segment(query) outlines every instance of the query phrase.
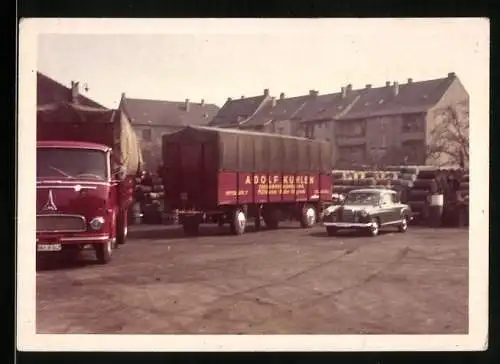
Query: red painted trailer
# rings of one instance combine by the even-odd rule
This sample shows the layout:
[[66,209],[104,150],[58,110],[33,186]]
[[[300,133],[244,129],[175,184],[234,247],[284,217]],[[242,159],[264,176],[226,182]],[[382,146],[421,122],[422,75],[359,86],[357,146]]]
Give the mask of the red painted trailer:
[[284,217],[294,217],[300,221],[302,227],[309,227],[315,224],[324,204],[330,202],[332,197],[332,183],[331,176],[332,166],[331,143],[290,136],[199,126],[189,126],[177,132],[163,136],[163,175],[165,191],[165,207],[171,211],[176,210],[186,233],[197,234],[200,223],[206,222],[229,223],[233,234],[243,234],[249,218],[254,218],[256,227],[260,228],[261,217],[268,228],[277,228],[280,220]]

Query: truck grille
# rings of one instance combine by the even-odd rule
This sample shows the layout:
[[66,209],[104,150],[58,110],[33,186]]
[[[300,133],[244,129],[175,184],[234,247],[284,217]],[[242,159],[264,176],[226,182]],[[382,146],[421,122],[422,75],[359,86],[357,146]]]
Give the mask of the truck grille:
[[37,232],[78,232],[86,230],[86,222],[84,217],[79,215],[37,215]]

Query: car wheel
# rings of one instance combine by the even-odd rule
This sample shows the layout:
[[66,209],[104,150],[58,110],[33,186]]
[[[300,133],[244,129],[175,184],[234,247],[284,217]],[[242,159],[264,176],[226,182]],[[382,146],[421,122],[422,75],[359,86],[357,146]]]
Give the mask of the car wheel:
[[337,229],[336,227],[328,226],[327,228],[326,226],[327,235],[330,236],[335,236],[337,233]]
[[369,232],[370,236],[374,236],[373,237],[378,235],[380,230],[380,225],[378,219],[374,218],[371,221],[371,225],[369,229]]
[[407,231],[408,227],[408,219],[406,215],[403,215],[401,219],[401,221],[398,227],[399,232],[401,232],[403,233]]

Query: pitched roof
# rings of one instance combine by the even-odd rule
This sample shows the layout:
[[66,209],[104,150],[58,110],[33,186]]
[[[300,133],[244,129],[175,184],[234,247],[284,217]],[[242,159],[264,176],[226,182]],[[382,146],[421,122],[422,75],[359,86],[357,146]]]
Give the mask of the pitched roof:
[[[72,102],[72,90],[51,78],[37,71],[37,106],[62,102]],[[78,100],[80,105],[81,105],[99,108],[105,108],[104,106],[89,98],[79,93]]]
[[186,111],[186,102],[167,101],[159,100],[142,99],[122,97],[120,106],[127,114],[131,119],[132,124],[172,125],[178,126],[193,125],[203,125],[208,124],[217,113],[219,109],[217,105],[213,104],[199,103],[190,102]]
[[298,97],[286,98],[279,100],[275,100],[274,106],[272,99],[268,99],[262,107],[247,121],[243,122],[242,128],[251,127],[259,125],[264,125],[272,121],[290,120],[305,106],[308,100],[309,96],[300,96]]
[[217,114],[211,121],[210,125],[214,126],[227,125],[237,125],[240,117],[242,120],[246,119],[253,115],[269,98],[266,94],[257,96],[245,98],[230,100],[228,99],[226,103],[222,107]]
[[394,96],[393,85],[383,87],[354,90],[359,93],[360,97],[357,101],[345,115],[341,116],[341,119],[350,119],[371,116],[411,113],[426,111],[435,105],[443,96],[453,82],[457,79],[454,74],[444,78],[408,83],[398,85],[399,89],[398,94]]
[[[349,89],[342,98],[342,92],[320,95],[305,95],[277,100],[274,107],[270,96],[261,96],[228,101],[221,109],[216,117],[212,121],[211,125],[237,126],[241,128],[249,128],[264,125],[272,121],[293,120],[300,122],[309,122],[321,120],[363,118],[371,116],[409,113],[426,111],[435,105],[443,96],[450,86],[458,78],[451,72],[447,77],[438,79],[400,84],[398,95],[394,96],[393,89],[394,85],[375,88]],[[238,126],[238,116],[242,117],[246,120]]]
[[342,97],[342,92],[317,96],[311,99],[301,111],[295,116],[298,120],[305,121],[326,120],[336,118],[343,114],[356,102],[359,97],[360,91],[354,90]]

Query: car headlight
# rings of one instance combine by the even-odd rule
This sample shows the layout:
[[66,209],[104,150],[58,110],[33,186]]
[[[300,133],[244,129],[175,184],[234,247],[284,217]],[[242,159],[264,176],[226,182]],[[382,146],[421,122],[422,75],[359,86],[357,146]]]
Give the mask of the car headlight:
[[90,226],[93,230],[97,230],[101,229],[104,224],[105,220],[104,218],[99,216],[94,218],[90,221]]
[[368,212],[365,210],[361,210],[360,213],[360,217],[366,217],[368,216]]

